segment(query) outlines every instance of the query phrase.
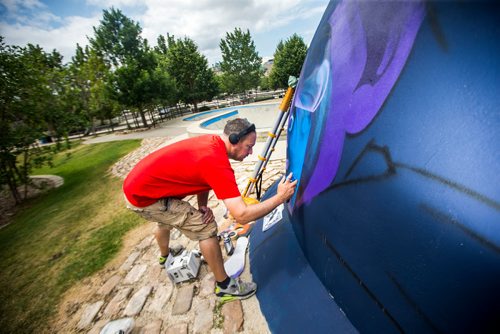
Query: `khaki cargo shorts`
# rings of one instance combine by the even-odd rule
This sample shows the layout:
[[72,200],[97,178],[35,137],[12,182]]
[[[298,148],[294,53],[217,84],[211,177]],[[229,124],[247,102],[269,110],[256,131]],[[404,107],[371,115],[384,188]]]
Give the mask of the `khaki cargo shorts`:
[[203,223],[203,214],[186,201],[173,198],[164,198],[149,206],[140,208],[134,206],[125,199],[128,208],[132,210],[145,219],[149,221],[157,223],[158,228],[171,230],[172,228],[176,228],[190,239],[196,241],[204,240],[213,237],[217,235],[217,225],[215,220],[207,224]]

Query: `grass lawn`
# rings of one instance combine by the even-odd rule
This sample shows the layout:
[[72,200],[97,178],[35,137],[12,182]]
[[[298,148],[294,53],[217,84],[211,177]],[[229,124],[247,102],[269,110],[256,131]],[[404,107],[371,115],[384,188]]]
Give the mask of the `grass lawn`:
[[59,154],[54,161],[54,168],[45,168],[36,170],[36,174],[55,174],[63,177],[65,182],[63,186],[25,203],[15,218],[13,223],[0,230],[0,332],[17,333],[38,333],[47,331],[47,324],[51,316],[57,312],[57,306],[64,292],[78,281],[93,274],[104,266],[120,250],[123,234],[142,223],[137,215],[132,214],[124,208],[121,190],[122,180],[111,175],[108,170],[119,158],[140,145],[140,141],[135,140],[89,145],[79,145],[70,150]]

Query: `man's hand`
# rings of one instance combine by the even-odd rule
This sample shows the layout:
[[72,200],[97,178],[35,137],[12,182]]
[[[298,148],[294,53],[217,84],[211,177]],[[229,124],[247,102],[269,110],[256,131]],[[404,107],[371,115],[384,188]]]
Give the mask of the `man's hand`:
[[298,181],[294,180],[292,182],[292,172],[286,177],[282,178],[278,185],[277,194],[269,198],[262,202],[253,205],[247,206],[241,196],[236,196],[238,197],[223,199],[224,203],[228,210],[238,223],[243,224],[253,221],[264,216],[281,204],[284,203],[293,196]]
[[277,194],[282,202],[283,203],[290,199],[293,195],[298,181],[297,180],[293,180],[291,172],[287,177],[283,176],[283,177],[278,185],[277,192]]
[[214,220],[214,216],[212,211],[209,207],[205,206],[201,206],[199,209],[199,210],[203,215],[203,223],[207,224],[212,222]]

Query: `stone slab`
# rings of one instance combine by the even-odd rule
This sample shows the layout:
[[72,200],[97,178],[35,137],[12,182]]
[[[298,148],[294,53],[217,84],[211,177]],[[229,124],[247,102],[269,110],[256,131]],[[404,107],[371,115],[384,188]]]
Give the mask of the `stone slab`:
[[109,320],[105,319],[100,319],[102,320],[97,321],[92,328],[87,334],[100,334],[101,330],[106,324]]
[[215,279],[213,273],[209,272],[211,273],[206,274],[201,281],[200,286],[200,290],[198,296],[202,298],[204,298],[213,294],[214,294],[215,283]]
[[129,301],[129,302],[126,307],[123,314],[126,316],[134,316],[140,313],[152,289],[152,286],[144,286],[133,295]]
[[98,294],[103,296],[107,296],[116,286],[120,281],[121,280],[121,276],[117,275],[114,275],[106,281],[106,283],[98,290]]
[[162,285],[157,287],[154,292],[154,296],[151,301],[150,306],[149,304],[148,310],[154,313],[158,313],[161,314],[165,305],[170,299],[172,295],[173,289],[172,283],[167,285]]
[[137,258],[139,257],[140,253],[139,251],[132,252],[129,256],[121,266],[119,269],[121,271],[126,271],[130,270],[130,269]]
[[137,282],[142,276],[145,272],[147,268],[147,264],[138,264],[133,267],[126,276],[123,280],[124,284],[132,284]]
[[170,326],[165,332],[165,334],[188,334],[188,325],[185,323],[181,323]]
[[77,326],[80,329],[84,329],[88,327],[92,322],[95,317],[104,303],[104,301],[99,301],[92,304],[87,304],[84,309],[82,316]]
[[210,301],[206,299],[202,300],[196,305],[195,316],[192,329],[194,334],[200,334],[209,333],[213,326],[213,305],[211,305]]
[[148,267],[146,275],[146,281],[149,282],[154,285],[165,281],[164,279],[169,277],[166,273],[165,267],[156,263],[154,263]]
[[115,318],[115,315],[119,315],[118,314],[126,303],[127,299],[130,294],[132,290],[132,288],[130,287],[126,287],[119,290],[110,301],[104,310],[103,315],[104,317],[111,318]]
[[138,246],[137,244],[137,249],[142,250],[150,246],[152,243],[154,239],[154,236],[149,236],[145,238],[144,238]]
[[161,332],[161,327],[163,323],[162,320],[158,319],[150,322],[139,331],[139,334],[160,334]]
[[221,312],[224,317],[224,323],[223,330],[225,334],[230,334],[238,332],[242,330],[244,320],[243,317],[243,312],[242,305],[240,300],[235,300],[237,301],[230,302],[223,305]]
[[178,289],[176,299],[172,311],[172,315],[178,315],[183,314],[190,310],[192,302],[194,290],[194,284],[186,285]]

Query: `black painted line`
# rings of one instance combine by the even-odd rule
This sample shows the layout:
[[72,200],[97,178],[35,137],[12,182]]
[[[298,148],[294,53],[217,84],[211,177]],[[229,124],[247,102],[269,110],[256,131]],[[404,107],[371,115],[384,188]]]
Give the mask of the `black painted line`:
[[377,297],[367,286],[362,280],[347,263],[342,257],[336,248],[328,241],[324,235],[321,236],[327,246],[335,255],[343,267],[345,267],[352,276],[357,280],[359,284],[368,295],[375,303],[380,309],[389,319],[396,327],[400,331],[398,332],[405,333],[402,327]]

